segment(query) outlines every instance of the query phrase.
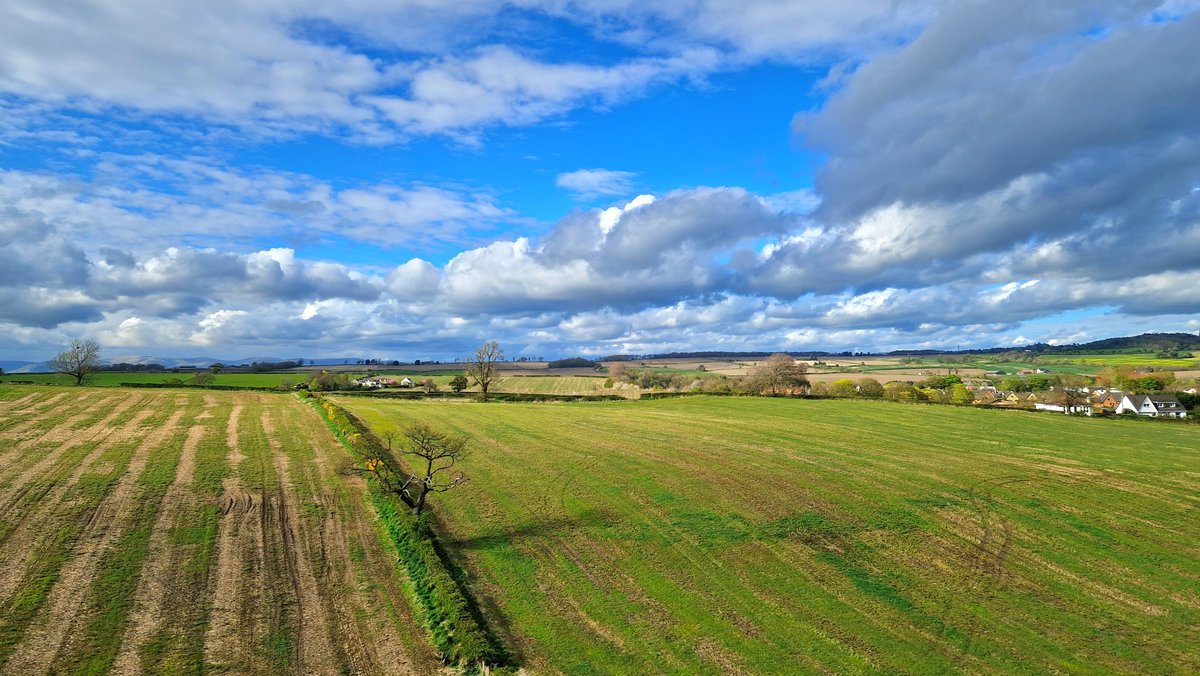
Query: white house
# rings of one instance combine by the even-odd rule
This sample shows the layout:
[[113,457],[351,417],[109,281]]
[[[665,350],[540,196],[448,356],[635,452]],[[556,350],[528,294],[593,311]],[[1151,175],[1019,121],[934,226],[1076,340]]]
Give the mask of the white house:
[[412,379],[408,377],[404,377],[399,383],[400,387],[404,387],[408,388],[410,387],[414,387],[415,383]]
[[1185,418],[1187,413],[1185,408],[1174,395],[1130,395],[1126,394],[1114,411],[1118,414],[1133,412],[1140,416],[1155,417]]
[[1035,410],[1042,410],[1060,412],[1067,414],[1082,414],[1088,416],[1093,416],[1093,407],[1089,404],[1081,404],[1069,406],[1055,403],[1050,403],[1036,402],[1034,405]]
[[354,382],[361,387],[369,389],[379,389],[387,386],[384,379],[372,377],[365,377],[354,380]]

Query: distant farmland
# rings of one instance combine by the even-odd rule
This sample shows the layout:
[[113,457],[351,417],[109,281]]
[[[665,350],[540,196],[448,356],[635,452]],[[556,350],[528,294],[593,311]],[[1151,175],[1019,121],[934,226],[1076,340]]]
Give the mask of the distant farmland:
[[[126,383],[163,383],[171,381],[179,381],[186,382],[198,373],[209,374],[208,369],[197,371],[127,373],[123,372],[103,371],[92,373],[89,377],[90,385],[98,387],[114,387]],[[249,373],[233,372],[214,375],[211,384],[221,386],[254,387],[272,388],[286,382],[294,383],[306,382],[312,374],[279,372],[273,373]],[[74,383],[74,378],[61,374],[47,373],[29,374],[5,374],[3,380],[31,382],[39,384],[70,385]]]
[[383,545],[359,479],[337,473],[346,453],[312,409],[286,394],[84,388],[0,387],[0,672],[7,674],[64,673],[433,673],[441,666],[408,609],[394,554]]
[[1200,667],[1200,433],[1196,426],[1080,419],[998,411],[861,402],[710,398],[580,404],[489,404],[379,401],[348,397],[337,400],[381,430],[421,420],[474,435],[476,452],[464,468],[473,480],[435,502],[448,548],[470,574],[484,609],[522,664],[535,671],[593,673],[834,671],[839,672],[1197,672]]

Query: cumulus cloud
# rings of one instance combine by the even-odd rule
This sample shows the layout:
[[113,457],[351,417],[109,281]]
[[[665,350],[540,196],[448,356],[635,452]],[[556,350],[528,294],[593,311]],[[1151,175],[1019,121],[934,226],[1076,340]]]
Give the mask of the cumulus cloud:
[[684,296],[707,293],[727,288],[730,272],[718,258],[739,243],[787,232],[791,217],[773,211],[759,198],[738,188],[705,188],[673,192],[657,200],[644,195],[619,208],[578,212],[563,219],[539,243],[523,238],[461,253],[446,265],[442,284],[452,304],[467,307],[569,307],[584,301],[596,304],[626,307],[652,303],[670,303]]
[[[151,12],[139,2],[88,0],[64,9],[10,5],[0,9],[0,94],[88,111],[106,107],[157,115],[180,115],[268,134],[350,131],[363,141],[384,141],[411,135],[446,134],[472,142],[488,126],[530,124],[582,105],[605,105],[642,95],[648,87],[766,58],[821,60],[861,54],[910,34],[928,18],[932,3],[850,3],[701,0],[673,2],[494,0],[466,3],[418,2],[188,3],[156,4]],[[497,42],[497,36],[514,38],[514,25],[525,26],[531,35],[517,35],[515,42],[542,43],[534,37],[558,29],[560,22],[589,32],[598,44],[617,42],[642,54],[575,62]],[[36,114],[18,133],[71,133],[39,128]]]
[[[1151,1],[905,3],[727,2],[723,0],[429,3],[178,5],[151,11],[94,0],[69,15],[13,4],[0,10],[0,129],[5,141],[70,147],[80,163],[69,173],[0,170],[0,336],[26,346],[90,334],[113,346],[257,347],[320,351],[343,345],[453,355],[488,337],[514,343],[513,352],[648,352],[675,349],[882,349],[1071,340],[1155,329],[1196,329],[1200,276],[1200,42],[1200,14],[1194,4]],[[281,133],[340,130],[362,140],[438,134],[473,143],[492,125],[529,125],[583,106],[612,106],[670,82],[689,82],[762,60],[831,64],[828,99],[795,119],[796,139],[826,156],[813,188],[760,196],[735,186],[699,187],[631,198],[637,173],[596,168],[561,173],[554,182],[580,201],[621,197],[617,207],[574,210],[536,236],[500,235],[498,229],[523,219],[490,190],[433,180],[337,184],[297,172],[230,167],[218,158],[113,151],[145,140],[144,115],[188,138],[229,132],[211,124]],[[537,27],[561,20],[625,48],[570,56],[522,40],[498,45],[490,22],[502,5]],[[343,239],[382,250],[369,266],[313,259],[305,253]],[[122,111],[124,140],[86,114],[60,119],[71,111]],[[1049,320],[1062,313],[1088,313],[1083,328]],[[203,131],[178,119],[204,119]]]
[[998,252],[1032,240],[1044,241],[1104,228],[1153,229],[1152,239],[1176,230],[1181,221],[1167,212],[1177,200],[1192,201],[1191,190],[1200,178],[1200,120],[1190,112],[1200,105],[1200,78],[1190,64],[1200,58],[1198,43],[1188,37],[1200,29],[1200,13],[1190,12],[1169,21],[1150,21],[1155,2],[1023,4],[991,1],[953,5],[941,12],[912,44],[860,67],[819,111],[798,116],[795,127],[805,141],[827,151],[832,159],[818,172],[817,187],[823,198],[815,217],[854,231],[864,257],[882,253],[926,261],[972,253]]

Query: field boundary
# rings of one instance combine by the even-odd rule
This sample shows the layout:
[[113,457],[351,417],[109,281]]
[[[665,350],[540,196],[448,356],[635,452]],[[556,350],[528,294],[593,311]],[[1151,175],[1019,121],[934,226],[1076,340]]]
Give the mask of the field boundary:
[[[613,401],[629,401],[629,399],[618,395],[603,394],[599,395],[534,393],[491,392],[487,396],[487,402],[515,402],[519,403],[536,402],[590,402]],[[481,397],[478,392],[436,392],[410,391],[406,392],[346,390],[329,391],[340,396],[353,396],[369,398],[390,399],[455,399],[467,401],[479,401]]]
[[[470,671],[480,667],[512,666],[509,654],[486,625],[476,603],[444,554],[444,549],[437,540],[428,517],[414,517],[407,506],[381,488],[375,480],[367,476],[368,494],[408,579],[409,601],[418,609],[435,648],[445,662]],[[301,398],[315,409],[341,443],[358,460],[359,453],[355,446],[383,447],[372,430],[343,408],[316,395]]]

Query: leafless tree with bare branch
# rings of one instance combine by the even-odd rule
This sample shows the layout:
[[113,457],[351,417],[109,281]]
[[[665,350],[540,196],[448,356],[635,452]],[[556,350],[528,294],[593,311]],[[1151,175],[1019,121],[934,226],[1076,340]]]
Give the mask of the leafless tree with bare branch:
[[[364,465],[367,472],[374,476],[384,489],[398,496],[418,516],[424,511],[429,494],[447,492],[466,482],[468,478],[455,468],[468,454],[468,440],[466,436],[442,433],[424,424],[417,424],[402,430],[403,443],[398,450],[394,449],[397,433],[389,431],[381,435],[384,446],[364,459]],[[414,465],[415,472],[407,472],[401,469],[395,456],[397,452]]]
[[483,401],[487,400],[489,389],[498,376],[498,364],[503,358],[503,351],[497,341],[488,341],[478,348],[470,357],[466,358],[467,366],[467,375],[480,387]]
[[60,353],[50,360],[49,364],[54,371],[74,377],[77,385],[82,385],[85,379],[93,372],[99,369],[100,365],[99,359],[100,347],[95,341],[75,339],[71,341],[67,349]]

